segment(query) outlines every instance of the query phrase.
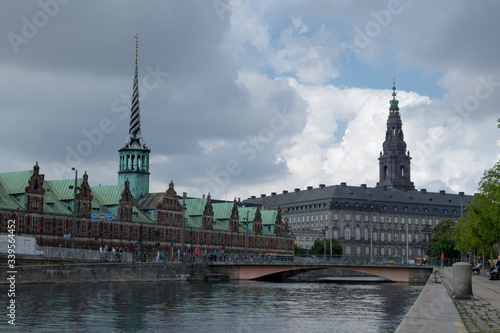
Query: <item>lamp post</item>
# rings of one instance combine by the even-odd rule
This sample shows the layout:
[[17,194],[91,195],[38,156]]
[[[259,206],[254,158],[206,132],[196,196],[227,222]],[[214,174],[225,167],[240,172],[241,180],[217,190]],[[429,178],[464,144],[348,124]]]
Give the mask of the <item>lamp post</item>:
[[444,261],[443,248],[443,234],[441,230],[441,267],[445,266],[444,265]]
[[330,238],[330,259],[331,263],[333,258],[332,257],[333,250],[332,252],[333,235],[333,231],[332,234]]
[[78,190],[77,183],[77,172],[76,168],[72,167],[72,170],[75,171],[75,177],[74,186],[70,185],[69,188],[74,190],[73,213],[71,227],[70,229],[71,233],[71,246],[73,250],[75,247],[75,235],[76,213],[76,206],[77,188]]
[[324,259],[326,262],[326,237],[328,228],[326,225],[324,230],[322,230],[324,234]]
[[185,191],[183,194],[183,208],[182,213],[183,211],[182,218],[181,239],[181,246],[180,261],[183,262],[184,248],[185,227],[185,214],[186,208],[185,201],[187,194]]
[[409,238],[408,240],[409,232],[409,225],[407,221],[406,228],[406,263],[408,266],[409,248]]
[[371,228],[370,246],[370,264],[372,264],[373,260],[373,228]]
[[248,259],[248,233],[249,215],[249,211],[247,211],[246,222],[244,222],[245,226],[246,226],[245,237],[245,261],[249,260]]

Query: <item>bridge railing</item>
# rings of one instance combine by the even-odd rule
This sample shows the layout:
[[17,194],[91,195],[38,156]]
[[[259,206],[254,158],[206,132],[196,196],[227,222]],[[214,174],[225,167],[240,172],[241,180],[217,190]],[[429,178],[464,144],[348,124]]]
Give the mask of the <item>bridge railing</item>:
[[408,262],[405,257],[371,256],[347,255],[327,257],[312,255],[295,255],[291,261],[290,258],[282,258],[258,256],[251,256],[247,258],[244,255],[236,256],[229,255],[225,257],[219,257],[208,260],[205,262],[219,264],[284,264],[292,262],[295,264],[301,264],[342,265],[435,265],[436,263],[434,258],[427,258],[425,261],[421,260],[419,261],[414,258],[408,258]]
[[101,251],[68,248],[52,247],[44,246],[36,248],[44,253],[43,254],[33,255],[29,257],[45,260],[55,260],[68,261],[79,260],[89,262],[131,262],[133,257],[131,253],[106,251],[100,252]]

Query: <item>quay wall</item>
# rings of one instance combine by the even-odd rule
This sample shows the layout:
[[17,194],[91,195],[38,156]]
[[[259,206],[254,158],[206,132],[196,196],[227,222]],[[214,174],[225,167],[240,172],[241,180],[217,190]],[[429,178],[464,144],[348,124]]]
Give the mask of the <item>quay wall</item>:
[[[15,268],[15,275],[16,283],[49,283],[72,282],[98,282],[149,281],[153,280],[157,281],[166,280],[204,280],[209,273],[209,268],[207,264],[201,263],[106,263],[80,264],[72,264],[63,263],[55,265],[22,265]],[[1,266],[4,278],[0,280],[0,284],[9,284],[7,279],[9,270],[7,266]]]
[[[224,279],[235,280],[248,279],[250,273],[257,276],[266,274],[256,274],[263,269],[272,270],[266,273],[271,273],[275,269],[274,265],[238,265],[199,263],[83,263],[62,263],[56,264],[18,265],[15,269],[16,283],[47,283],[97,281],[108,282],[166,280],[211,280]],[[385,276],[391,280],[401,282],[420,283],[426,283],[432,271],[432,267],[426,266],[407,268],[406,278],[397,280],[396,276]],[[328,276],[364,276],[369,275],[348,267],[337,267],[336,273],[329,269],[320,269],[319,271],[329,272]],[[0,281],[0,285],[10,283],[7,279],[10,271],[6,265],[0,265],[3,277]],[[302,267],[300,272],[305,273],[311,269]],[[283,281],[291,276],[284,272]]]

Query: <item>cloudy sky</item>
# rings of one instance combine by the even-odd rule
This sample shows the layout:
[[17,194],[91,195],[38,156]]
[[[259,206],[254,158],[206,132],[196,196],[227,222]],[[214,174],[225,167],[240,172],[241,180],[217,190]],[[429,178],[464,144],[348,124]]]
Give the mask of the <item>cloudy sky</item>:
[[500,46],[498,42],[500,1],[382,1],[300,0],[113,1],[41,0],[37,1],[0,1],[0,136],[1,172],[30,170],[37,160],[47,179],[74,178],[71,167],[87,172],[92,186],[117,184],[118,152],[127,139],[135,54],[135,33],[139,35],[139,70],[142,134],[151,151],[151,192],[161,192],[172,179],[178,191],[195,197],[210,192],[214,198],[230,199],[324,184],[376,185],[378,178],[378,157],[383,145],[393,78],[395,78],[405,138],[412,160],[412,179],[419,190],[474,193],[484,170],[493,166],[500,156],[500,130],[496,129],[500,99]]

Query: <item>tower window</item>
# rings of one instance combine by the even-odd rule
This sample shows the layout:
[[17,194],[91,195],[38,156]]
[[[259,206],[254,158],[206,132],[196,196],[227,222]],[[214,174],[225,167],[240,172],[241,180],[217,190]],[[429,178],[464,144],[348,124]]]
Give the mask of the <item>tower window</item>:
[[386,166],[385,165],[383,170],[385,171],[383,171],[384,179],[387,179],[388,175],[388,167]]
[[405,170],[404,166],[401,166],[400,168],[400,172],[401,178],[404,178],[405,174]]

